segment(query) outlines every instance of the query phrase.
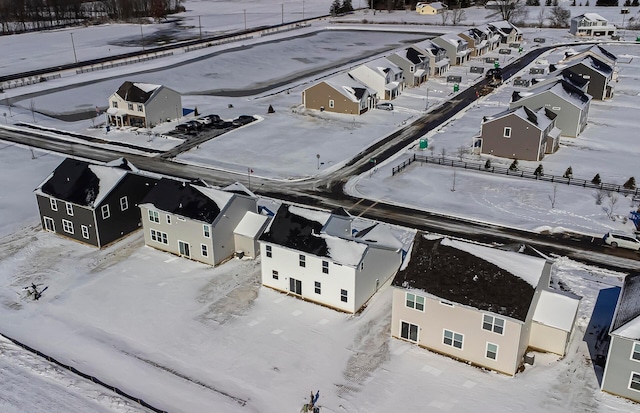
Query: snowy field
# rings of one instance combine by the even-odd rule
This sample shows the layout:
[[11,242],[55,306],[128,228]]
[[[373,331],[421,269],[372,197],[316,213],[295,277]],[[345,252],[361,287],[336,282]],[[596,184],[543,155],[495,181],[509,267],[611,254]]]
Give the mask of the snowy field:
[[[390,338],[391,288],[386,284],[362,313],[351,317],[259,287],[259,261],[232,260],[215,269],[145,247],[140,232],[104,250],[96,250],[40,231],[33,189],[62,161],[61,156],[0,143],[1,187],[6,195],[0,198],[0,331],[170,412],[297,412],[310,391],[320,390],[322,412],[458,411],[481,412],[628,412],[638,406],[599,391],[600,368],[591,365],[597,333],[607,326],[623,276],[559,257],[552,274],[582,297],[572,348],[564,359],[537,353],[535,364],[513,378],[486,372]],[[451,86],[433,78],[423,88],[409,89],[395,102],[395,112],[374,111],[357,120],[297,111],[301,90],[308,78],[276,92],[244,97],[184,96],[185,106],[231,118],[240,114],[258,114],[264,119],[183,155],[182,160],[242,171],[250,164],[259,175],[283,179],[327,173],[357,151],[415,117],[449,97]],[[591,190],[559,187],[556,208],[550,209],[551,184],[458,172],[456,191],[451,191],[452,171],[444,167],[414,165],[392,179],[390,169],[417,150],[413,148],[348,185],[354,193],[427,209],[535,231],[564,229],[599,235],[609,228],[631,229],[619,219],[612,222],[594,201]],[[592,104],[589,126],[578,139],[563,139],[560,151],[544,159],[545,172],[561,174],[570,165],[576,177],[589,179],[599,172],[604,181],[624,182],[630,175],[640,179],[634,117],[638,107],[638,48],[612,45],[611,51],[634,59],[622,66],[613,101]],[[8,413],[37,412],[141,412],[146,410],[0,340],[0,411]],[[28,103],[33,99],[38,108],[67,112],[102,105],[125,73],[110,71],[111,80],[88,76],[81,79],[96,85],[50,93],[51,84],[11,90],[0,96],[20,99],[7,122],[33,122]],[[2,73],[69,61],[71,50],[62,43],[70,30],[60,30],[58,38],[32,34],[0,38],[0,51],[17,59],[2,59]],[[513,87],[507,85],[428,137],[431,145],[452,154],[476,133],[482,116],[504,110]],[[77,48],[84,58],[102,56],[139,35],[140,26],[117,25],[73,30]],[[206,31],[241,28],[244,7],[235,2],[187,1],[186,19],[195,27],[199,16]],[[281,2],[256,0],[249,15],[264,24],[279,24]],[[437,18],[402,12],[360,14],[342,19],[419,22]],[[91,121],[67,123],[36,115],[37,125],[90,133]],[[38,303],[21,299],[22,288],[32,282],[50,286]],[[296,70],[266,64],[256,83],[289,76]],[[306,1],[305,13],[325,14],[331,1]],[[544,30],[549,43],[570,41],[565,31]],[[487,10],[470,9],[467,23],[485,21]],[[576,7],[570,10],[595,11],[614,20],[622,17],[612,10]],[[224,67],[225,84],[238,88],[235,69]],[[345,58],[344,49],[318,51],[317,44],[313,55]],[[251,48],[264,57],[278,52],[272,45]],[[616,208],[622,217],[631,207],[631,201],[623,197]],[[203,69],[180,72],[181,84]],[[220,86],[198,88],[196,80],[185,91],[214,90]],[[61,79],[60,88],[74,84],[74,77]],[[350,38],[355,45],[376,34]],[[541,35],[536,29],[527,29],[525,38]],[[452,68],[452,73],[466,75],[465,68]],[[325,163],[318,173],[316,153]],[[270,103],[277,113],[265,115]],[[225,65],[235,64],[231,53]],[[462,87],[474,81],[469,75]]]

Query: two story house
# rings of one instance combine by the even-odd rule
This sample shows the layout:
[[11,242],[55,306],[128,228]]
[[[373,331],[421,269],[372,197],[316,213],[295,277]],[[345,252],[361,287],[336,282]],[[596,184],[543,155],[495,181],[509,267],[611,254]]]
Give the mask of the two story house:
[[579,301],[578,297],[565,295],[548,288],[552,264],[543,259],[532,256],[449,239],[431,239],[419,232],[414,241],[410,259],[405,267],[394,277],[391,328],[393,337],[413,343],[430,350],[470,364],[514,376],[524,363],[524,356],[530,349],[565,354],[574,327]]
[[428,76],[428,61],[426,57],[418,52],[415,48],[409,47],[406,49],[393,53],[385,58],[397,66],[402,70],[402,83],[406,86],[413,87],[418,86],[427,80]]
[[434,43],[430,40],[426,40],[414,44],[410,47],[414,49],[420,54],[425,57],[427,68],[428,66],[429,76],[442,76],[449,70],[450,64],[446,49]]
[[605,36],[612,36],[616,35],[616,27],[608,23],[608,21],[597,13],[585,13],[571,18],[569,32],[576,36],[586,36],[590,37]]
[[378,101],[377,91],[367,86],[356,79],[348,73],[343,73],[324,80],[302,91],[302,102],[305,108],[342,114],[360,115],[375,107]]
[[403,72],[400,67],[385,58],[380,58],[365,63],[348,72],[350,75],[357,80],[376,91],[378,98],[386,100],[393,100],[399,95],[404,88],[403,77]]
[[419,2],[416,5],[416,11],[418,14],[429,15],[434,15],[441,14],[446,12],[448,8],[446,5],[441,2],[433,2],[429,3]]
[[471,51],[471,55],[476,57],[481,56],[487,53],[490,49],[489,39],[487,33],[476,28],[471,28],[460,33],[458,35],[468,43],[468,47]]
[[176,119],[182,117],[182,110],[181,95],[177,92],[164,86],[144,83],[125,81],[116,92],[109,97],[109,107],[106,113],[108,123],[117,126],[133,126],[150,128],[171,119]]
[[[605,100],[613,97],[614,93],[613,77],[614,73],[613,67],[602,60],[598,58],[589,55],[582,58],[565,62],[564,64],[557,66],[557,71],[561,71],[564,76],[572,78],[577,77],[589,81],[587,89],[587,93],[597,100]],[[557,75],[557,73],[551,72],[550,76]]]
[[[247,213],[257,213],[257,197],[237,191],[227,191],[211,187],[202,181],[197,180],[189,182],[163,177],[141,202],[139,206],[141,212],[146,245],[164,251],[183,257],[211,265],[217,265],[233,255],[236,249],[234,232]],[[242,235],[247,231],[241,231]]]
[[541,161],[545,154],[555,152],[559,146],[560,131],[555,125],[556,114],[543,107],[535,111],[523,106],[514,108],[489,116],[485,116],[481,125],[480,135],[474,138],[474,148],[477,152],[507,158],[534,161]]
[[492,51],[496,49],[500,46],[502,40],[501,36],[495,28],[487,24],[482,24],[484,25],[477,26],[475,29],[481,32],[486,36],[487,40],[488,47],[488,51]]
[[448,33],[432,39],[431,41],[435,44],[445,49],[449,61],[456,65],[460,65],[466,62],[469,58],[471,51],[469,48],[468,42],[458,35],[453,33]]
[[283,204],[260,238],[262,285],[332,308],[349,313],[357,313],[383,284],[397,272],[402,260],[402,244],[384,224],[377,223],[354,233],[352,226],[353,217],[340,208],[331,213],[323,211]]
[[555,126],[559,128],[562,136],[576,137],[583,131],[587,124],[589,111],[591,100],[591,96],[570,82],[562,78],[556,79],[555,77],[553,82],[537,84],[530,89],[525,91],[514,91],[511,98],[510,108],[514,108],[524,106],[531,108],[544,108],[556,114],[555,122]]
[[606,363],[601,385],[602,390],[640,403],[640,274],[631,274],[626,276],[618,300],[609,332],[610,342]]
[[505,20],[501,20],[503,21],[498,21],[486,24],[491,28],[493,32],[498,34],[501,39],[501,43],[505,44],[518,43],[522,42],[523,38],[523,34],[521,30],[517,27],[511,23]]
[[159,178],[154,175],[139,170],[126,159],[121,158],[105,164],[98,164],[67,158],[34,190],[36,197],[43,229],[95,247],[102,248],[124,237],[140,228],[141,224],[140,212],[137,206],[147,193],[155,187]]

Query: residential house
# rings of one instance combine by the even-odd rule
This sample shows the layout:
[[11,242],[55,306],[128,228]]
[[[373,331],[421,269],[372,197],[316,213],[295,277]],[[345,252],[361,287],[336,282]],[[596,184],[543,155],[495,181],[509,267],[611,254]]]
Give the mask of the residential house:
[[400,67],[385,58],[379,58],[363,64],[349,71],[350,75],[357,80],[376,91],[378,98],[386,100],[393,100],[399,95],[404,88],[403,77],[403,72]]
[[471,51],[471,56],[481,56],[487,53],[490,49],[489,38],[487,33],[483,31],[476,28],[471,28],[460,33],[458,35],[468,43],[468,47]]
[[502,44],[520,43],[523,39],[523,34],[521,30],[510,22],[504,20],[486,24],[495,32],[500,35],[501,41]]
[[524,364],[524,357],[529,349],[565,354],[570,334],[554,334],[573,330],[579,301],[575,296],[570,299],[549,287],[551,263],[543,259],[517,252],[507,251],[449,239],[427,239],[425,233],[416,235],[409,262],[395,277],[392,283],[393,287],[391,333],[393,337],[411,342],[433,351],[473,365],[514,376]]
[[456,65],[460,65],[464,63],[468,60],[471,53],[468,42],[458,35],[453,33],[448,33],[432,39],[431,41],[435,44],[445,49],[447,56],[451,62]]
[[567,62],[562,65],[557,65],[557,71],[549,74],[556,75],[559,70],[566,76],[572,78],[577,77],[589,81],[587,89],[587,93],[597,100],[602,100],[612,98],[614,94],[613,78],[614,74],[613,67],[598,58],[591,56],[586,56],[583,58]]
[[123,157],[103,165],[67,158],[38,187],[35,192],[43,229],[95,247],[102,248],[126,236],[140,227],[141,223],[140,211],[137,206],[144,196],[156,185],[158,178],[153,175],[140,171]]
[[543,107],[535,111],[523,106],[507,110],[491,116],[484,116],[479,136],[474,138],[474,148],[477,152],[506,158],[533,161],[540,161],[548,153],[553,153],[559,148],[559,139],[561,132],[555,125],[556,114]]
[[573,50],[565,53],[565,58],[559,63],[564,64],[571,64],[571,62],[579,61],[586,57],[590,56],[599,61],[603,62],[612,68],[613,73],[612,74],[611,81],[616,81],[618,77],[617,66],[617,56],[607,50],[600,45],[592,45],[580,50]]
[[388,227],[382,224],[375,224],[354,233],[352,226],[353,217],[340,208],[331,213],[283,204],[260,239],[262,280],[262,285],[348,313],[357,313],[383,284],[397,272],[402,260],[402,243],[392,235]]
[[236,250],[234,232],[248,212],[257,212],[257,198],[248,194],[214,188],[199,180],[188,182],[164,178],[147,195],[139,205],[142,216],[145,244],[154,248],[207,264],[216,265],[232,256]]
[[258,240],[266,228],[269,222],[269,216],[248,211],[234,230],[234,240],[236,252],[244,257],[256,258],[260,254],[260,249]]
[[570,73],[557,72],[554,65],[552,65],[546,70],[552,70],[554,75],[550,75],[545,69],[545,73],[539,75],[540,77],[534,75],[531,80],[532,88],[538,89],[546,85],[554,85],[563,80],[586,94],[587,92],[589,80],[581,77],[570,76]]
[[442,76],[449,70],[450,64],[446,49],[432,42],[432,40],[426,40],[417,43],[411,46],[418,54],[425,57],[427,68],[428,66],[429,76]]
[[569,32],[576,36],[586,36],[590,37],[607,36],[612,36],[616,35],[616,27],[608,23],[608,21],[597,13],[585,13],[571,18]]
[[475,29],[483,33],[487,39],[488,51],[492,51],[499,48],[502,40],[501,36],[495,28],[487,24],[485,24],[475,27]]
[[620,293],[609,332],[610,340],[606,363],[601,385],[602,390],[640,403],[640,274],[631,274],[626,276]]
[[302,91],[302,102],[306,109],[312,109],[343,114],[360,115],[375,107],[378,100],[376,91],[360,82],[350,75],[345,73],[324,80]]
[[510,108],[514,108],[524,106],[531,108],[544,108],[556,114],[555,122],[555,126],[561,130],[561,135],[569,137],[576,137],[583,131],[587,124],[589,110],[592,97],[569,81],[562,79],[556,79],[553,82],[536,84],[530,89],[526,91],[514,91],[510,103]]
[[418,52],[415,48],[409,47],[406,49],[393,53],[385,58],[397,66],[402,70],[403,82],[405,86],[413,87],[418,86],[427,80],[428,74],[428,61],[426,57]]
[[434,15],[441,14],[446,12],[448,8],[446,5],[441,2],[437,2],[425,3],[420,2],[416,4],[416,11],[418,14],[429,15]]
[[117,126],[133,126],[150,128],[171,119],[176,119],[182,116],[182,110],[181,95],[177,92],[164,86],[151,84],[125,81],[116,92],[109,97],[109,107],[106,113],[108,123]]

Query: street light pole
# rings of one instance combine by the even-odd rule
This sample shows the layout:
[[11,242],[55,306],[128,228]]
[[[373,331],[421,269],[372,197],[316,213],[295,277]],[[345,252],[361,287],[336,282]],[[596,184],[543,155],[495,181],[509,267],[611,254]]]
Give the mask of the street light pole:
[[317,161],[317,170],[319,170],[320,166],[320,159],[321,155],[319,154],[316,155]]
[[281,23],[284,24],[284,5],[282,2],[281,7],[281,13],[282,19]]
[[201,20],[201,16],[198,16],[199,26],[199,37],[201,40],[202,36],[202,31]]
[[245,31],[247,30],[247,26],[246,13],[246,9],[243,10],[244,20],[244,27]]
[[429,103],[429,90],[427,87],[426,92],[427,92],[426,95],[426,104],[425,111],[429,110],[428,109]]
[[78,63],[77,58],[75,47],[74,41],[73,38],[73,33],[70,33],[72,45],[74,55],[74,59],[76,64]]
[[144,52],[144,41],[142,25],[140,25],[141,37],[142,49]]

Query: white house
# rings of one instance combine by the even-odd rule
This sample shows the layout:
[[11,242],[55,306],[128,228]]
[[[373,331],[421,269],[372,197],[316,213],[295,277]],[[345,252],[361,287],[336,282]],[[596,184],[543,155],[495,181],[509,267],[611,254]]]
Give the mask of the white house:
[[375,90],[380,98],[386,100],[391,100],[396,98],[404,88],[403,70],[400,67],[385,58],[379,58],[363,64],[350,71],[349,74],[362,83]]
[[381,286],[396,273],[402,261],[402,243],[390,232],[389,228],[379,223],[352,234],[352,217],[341,208],[331,213],[283,204],[259,240],[260,244],[262,280],[264,286],[295,295],[307,300],[349,313],[357,313]]
[[150,128],[171,119],[176,119],[182,116],[181,94],[171,89],[160,85],[125,81],[116,92],[109,97],[109,107],[106,113],[108,123],[117,126],[134,126]]
[[580,15],[579,15],[572,18],[570,24],[570,33],[576,36],[586,36],[590,37],[605,36],[611,36],[616,35],[616,27],[608,23],[608,21],[597,13],[585,13]]

